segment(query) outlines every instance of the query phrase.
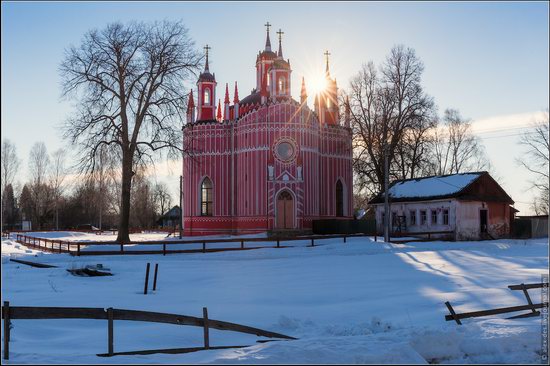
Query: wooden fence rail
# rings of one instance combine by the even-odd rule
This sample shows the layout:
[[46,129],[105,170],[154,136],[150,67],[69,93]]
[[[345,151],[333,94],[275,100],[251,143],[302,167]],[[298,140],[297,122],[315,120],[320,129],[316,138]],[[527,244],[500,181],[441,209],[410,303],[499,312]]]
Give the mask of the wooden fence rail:
[[506,313],[524,311],[529,310],[530,312],[510,317],[507,319],[513,319],[531,317],[540,315],[540,311],[536,309],[548,308],[548,302],[533,304],[531,299],[527,290],[537,288],[548,287],[548,284],[540,283],[533,284],[529,284],[511,285],[507,287],[512,290],[522,290],[526,298],[527,304],[515,306],[484,310],[462,313],[456,313],[449,301],[445,302],[450,314],[445,316],[446,321],[454,321],[461,326],[461,319],[471,318],[502,314]]
[[[149,254],[194,253],[199,253],[240,250],[247,250],[265,248],[283,248],[288,246],[282,246],[280,242],[289,242],[304,241],[309,242],[309,246],[314,247],[316,240],[337,239],[343,239],[343,243],[347,243],[347,238],[371,236],[363,234],[337,235],[317,235],[286,238],[251,238],[217,239],[177,240],[169,240],[135,241],[127,243],[120,243],[109,241],[79,242],[81,241],[66,241],[35,237],[17,233],[15,234],[16,242],[20,243],[32,249],[55,253],[67,253],[74,256],[96,255]],[[142,250],[125,250],[125,246],[143,246],[162,245],[162,249]],[[193,249],[170,249],[170,246],[179,245],[201,245],[201,248]],[[240,247],[226,247],[208,248],[207,245],[218,244],[234,244],[239,243]],[[245,243],[273,243],[273,246],[246,246]],[[101,246],[112,246],[114,245],[118,246],[120,250],[102,250]],[[99,250],[81,250],[88,246],[97,246]]]
[[209,348],[208,329],[232,331],[264,337],[292,340],[296,338],[278,333],[239,324],[217,320],[208,319],[206,308],[203,308],[203,317],[196,317],[184,315],[143,311],[108,308],[54,307],[40,307],[10,306],[6,300],[2,309],[2,319],[4,319],[4,359],[9,359],[10,322],[15,319],[92,319],[108,321],[108,355],[114,355],[114,320],[150,322],[179,325],[203,327],[205,336],[205,349]]

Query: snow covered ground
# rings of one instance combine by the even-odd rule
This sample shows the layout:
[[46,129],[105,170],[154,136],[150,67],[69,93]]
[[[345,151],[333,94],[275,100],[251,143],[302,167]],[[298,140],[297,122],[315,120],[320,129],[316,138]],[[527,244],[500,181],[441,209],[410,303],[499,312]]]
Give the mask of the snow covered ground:
[[[107,323],[101,320],[14,320],[10,345],[10,363],[365,363],[540,363],[541,337],[541,317],[512,320],[499,316],[464,320],[462,326],[443,320],[447,310],[443,302],[450,301],[458,312],[526,304],[521,292],[508,290],[507,285],[541,281],[541,274],[548,272],[548,239],[487,241],[483,242],[437,242],[398,244],[375,242],[367,238],[350,238],[345,245],[341,239],[324,240],[320,246],[229,252],[163,255],[72,257],[66,254],[50,254],[32,251],[10,240],[2,240],[2,298],[14,306],[65,306],[134,309],[202,316],[202,306],[207,306],[211,318],[252,326],[293,336],[300,340],[256,343],[257,337],[233,332],[211,330],[210,345],[252,345],[248,348],[204,351],[177,355],[120,356],[101,358],[95,354],[107,352]],[[115,351],[202,346],[202,328],[115,320]],[[114,277],[75,277],[68,273],[67,269],[100,263],[112,270]],[[154,294],[142,295],[146,262],[159,263],[158,289]],[[50,269],[34,268],[9,261],[10,257],[57,265]],[[60,239],[75,235],[74,239],[87,240],[81,233],[56,233]],[[532,298],[539,303],[541,290],[531,290]],[[144,240],[158,234],[140,234]]]

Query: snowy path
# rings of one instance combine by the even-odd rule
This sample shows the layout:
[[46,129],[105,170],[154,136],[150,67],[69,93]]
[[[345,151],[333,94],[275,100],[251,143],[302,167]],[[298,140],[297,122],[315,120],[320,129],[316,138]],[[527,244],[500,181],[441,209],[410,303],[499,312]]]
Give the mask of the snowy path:
[[[94,354],[107,352],[106,321],[74,320],[14,321],[10,354],[12,363],[301,363],[464,363],[468,362],[539,363],[541,319],[503,320],[504,316],[466,320],[462,327],[443,320],[448,299],[459,312],[525,304],[521,292],[508,290],[507,285],[541,281],[541,274],[548,271],[548,239],[450,243],[436,242],[400,244],[375,243],[365,238],[352,238],[344,245],[340,239],[323,241],[326,245],[312,248],[261,249],[253,251],[167,255],[71,257],[63,254],[26,253],[24,247],[11,241],[2,240],[3,300],[9,300],[12,306],[58,306],[113,307],[201,316],[202,306],[208,306],[210,318],[238,323],[295,336],[301,340],[258,344],[244,349],[209,351],[178,355],[120,356],[112,358],[98,358]],[[202,328],[117,321],[115,325],[115,351],[202,346]],[[256,337],[230,332],[212,331],[211,345],[254,345]],[[86,278],[72,276],[65,269],[97,263],[110,267],[115,276]],[[142,294],[146,262],[159,263],[158,291],[146,296]],[[9,261],[10,255],[60,266],[52,269],[33,268]],[[541,293],[533,291],[531,296],[538,301]]]

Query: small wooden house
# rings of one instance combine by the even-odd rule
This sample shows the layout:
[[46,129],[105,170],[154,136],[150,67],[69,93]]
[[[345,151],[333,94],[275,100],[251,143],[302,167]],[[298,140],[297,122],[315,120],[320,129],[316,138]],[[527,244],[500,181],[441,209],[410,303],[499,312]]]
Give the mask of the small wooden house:
[[[474,240],[509,237],[513,200],[495,180],[486,172],[477,172],[427,177],[395,181],[389,186],[389,197],[391,217],[390,232],[411,235],[433,233],[432,237],[439,237],[450,236],[456,240]],[[384,211],[384,191],[370,201],[369,205],[374,205],[378,232],[383,233]]]

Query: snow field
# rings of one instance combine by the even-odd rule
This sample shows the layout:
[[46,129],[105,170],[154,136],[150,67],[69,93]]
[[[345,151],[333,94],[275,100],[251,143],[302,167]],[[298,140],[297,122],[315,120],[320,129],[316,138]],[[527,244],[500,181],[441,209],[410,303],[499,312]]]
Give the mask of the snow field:
[[[10,353],[13,363],[294,363],[540,363],[540,318],[506,320],[501,316],[464,320],[463,327],[443,320],[447,310],[443,302],[450,301],[457,312],[462,312],[525,304],[522,292],[508,290],[507,285],[541,281],[541,274],[548,271],[548,239],[449,243],[437,242],[398,244],[374,242],[367,238],[349,238],[346,245],[339,239],[323,240],[321,246],[196,254],[72,257],[66,254],[26,253],[24,247],[9,240],[2,240],[3,300],[9,300],[12,306],[73,306],[133,309],[202,316],[202,306],[207,306],[211,318],[262,328],[300,338],[296,341],[278,341],[255,345],[256,336],[211,330],[210,345],[254,345],[245,349],[215,350],[178,355],[119,356],[101,359],[94,354],[107,351],[107,323],[99,320],[14,320]],[[202,328],[138,322],[115,321],[115,351],[202,346]],[[113,271],[112,277],[74,277],[65,269],[100,263]],[[159,263],[158,291],[142,295],[146,262]],[[11,256],[60,266],[52,269],[34,268],[8,261]],[[540,292],[530,290],[533,300],[539,302]],[[145,239],[159,234],[141,234]],[[74,236],[86,240],[86,234]]]

